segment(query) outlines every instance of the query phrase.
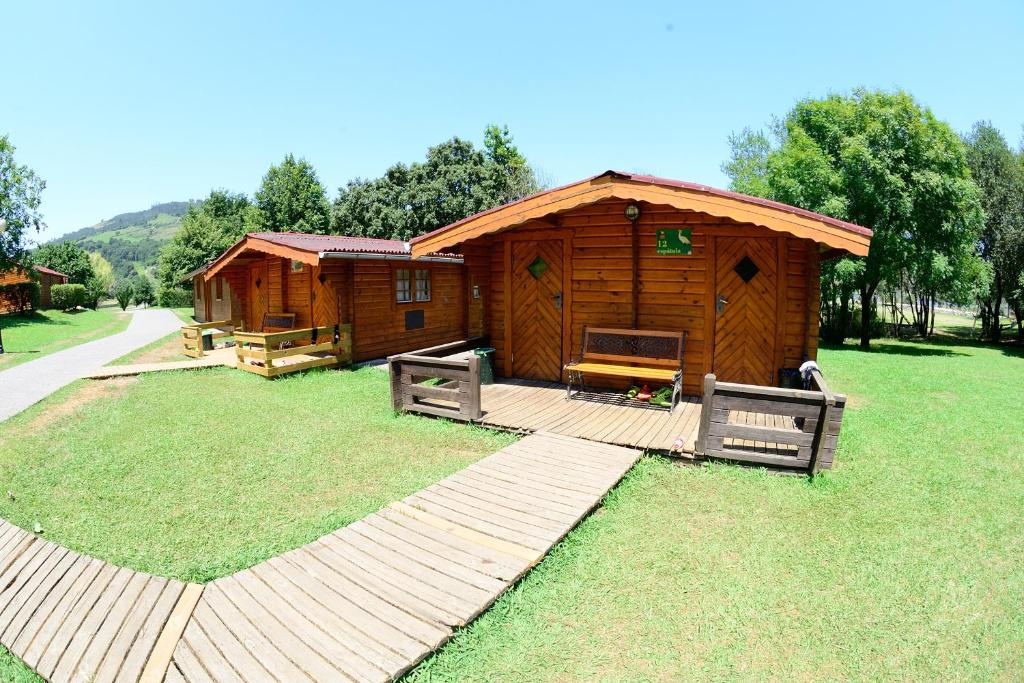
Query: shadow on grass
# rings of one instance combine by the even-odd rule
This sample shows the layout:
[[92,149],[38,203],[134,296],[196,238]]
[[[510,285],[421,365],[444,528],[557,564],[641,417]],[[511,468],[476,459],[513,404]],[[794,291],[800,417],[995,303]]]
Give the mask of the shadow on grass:
[[997,350],[1008,356],[1024,358],[1024,344],[1017,340],[1010,340],[997,344],[976,339],[971,328],[943,328],[936,329],[934,337],[926,339],[915,337],[897,340],[892,338],[872,339],[870,349],[862,349],[856,340],[848,340],[846,344],[821,343],[821,348],[842,352],[851,352],[874,353],[920,357],[934,356],[943,357],[966,356],[971,354],[959,349],[974,348]]
[[33,312],[26,314],[7,314],[0,316],[0,328],[5,330],[32,325],[41,325],[62,326],[72,324],[68,320],[48,318],[33,310]]

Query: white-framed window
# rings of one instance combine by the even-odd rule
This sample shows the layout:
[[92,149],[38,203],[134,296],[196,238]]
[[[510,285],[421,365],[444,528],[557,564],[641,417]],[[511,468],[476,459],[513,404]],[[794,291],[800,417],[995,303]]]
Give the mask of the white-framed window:
[[395,280],[396,302],[403,303],[412,301],[412,296],[410,274],[410,269],[396,269],[395,274]]
[[422,302],[430,301],[431,294],[430,269],[417,269],[415,272],[415,301]]

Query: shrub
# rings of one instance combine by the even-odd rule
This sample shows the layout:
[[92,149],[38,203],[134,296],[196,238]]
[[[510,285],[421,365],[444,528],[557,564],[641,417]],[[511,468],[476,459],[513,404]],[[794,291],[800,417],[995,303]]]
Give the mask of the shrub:
[[178,287],[164,287],[159,291],[158,298],[158,305],[166,307],[187,307],[193,305],[193,295],[191,291]]
[[23,282],[12,284],[0,285],[0,310],[8,310],[22,314],[38,307],[40,296],[40,285],[36,282]]
[[114,294],[115,298],[122,309],[124,311],[131,302],[134,295],[134,289],[131,282],[127,280],[122,280],[115,286]]
[[53,304],[53,308],[58,308],[63,311],[69,311],[85,303],[85,285],[53,285],[50,289],[50,300]]

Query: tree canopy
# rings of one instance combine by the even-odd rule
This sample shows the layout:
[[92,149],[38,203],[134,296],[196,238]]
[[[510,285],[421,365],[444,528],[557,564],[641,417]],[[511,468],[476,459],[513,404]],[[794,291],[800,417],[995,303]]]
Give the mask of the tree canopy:
[[[971,179],[964,146],[955,132],[905,92],[856,90],[850,94],[802,100],[773,128],[770,135],[749,129],[731,138],[732,154],[722,170],[732,177],[731,187],[740,192],[762,196],[870,227],[874,232],[869,254],[856,278],[863,306],[860,335],[862,347],[870,344],[871,304],[881,282],[907,282],[919,297],[933,302],[936,296],[954,288],[949,279],[968,271],[962,265],[971,255],[984,217],[978,189]],[[850,275],[857,269],[843,269]]]
[[0,226],[0,272],[24,262],[27,249],[26,242],[28,233],[34,230],[38,232],[43,225],[40,210],[41,195],[46,183],[27,166],[17,164],[14,158],[15,147],[11,144],[7,136],[0,136],[0,218],[3,222]]
[[485,130],[483,149],[477,149],[472,142],[456,137],[428,149],[426,161],[409,164],[398,163],[387,169],[382,177],[374,179],[354,179],[340,189],[331,211],[331,232],[348,235],[407,240],[489,208],[509,202],[538,191],[540,187],[535,174],[515,145],[507,127],[492,125]]
[[68,276],[68,283],[86,285],[94,275],[90,254],[73,242],[65,241],[63,242],[49,243],[42,246],[34,252],[33,258],[35,262],[61,272]]
[[983,280],[987,286],[977,292],[984,334],[998,342],[1001,334],[999,307],[1005,296],[1016,314],[1019,333],[1024,327],[1024,150],[1015,153],[1000,132],[989,123],[983,121],[975,124],[971,132],[965,136],[968,162],[974,179],[981,189],[986,219],[978,243],[980,256],[989,265],[988,277]]
[[162,289],[175,287],[184,275],[204,265],[218,256],[244,235],[253,219],[254,208],[246,196],[222,190],[215,190],[201,203],[191,205],[182,220],[182,226],[171,241],[162,248],[158,261],[157,276]]
[[325,190],[311,164],[304,159],[297,159],[289,153],[279,165],[272,165],[264,177],[260,188],[255,195],[256,210],[253,215],[253,227],[254,231],[277,232],[290,231],[322,234],[327,232],[330,224],[330,209]]

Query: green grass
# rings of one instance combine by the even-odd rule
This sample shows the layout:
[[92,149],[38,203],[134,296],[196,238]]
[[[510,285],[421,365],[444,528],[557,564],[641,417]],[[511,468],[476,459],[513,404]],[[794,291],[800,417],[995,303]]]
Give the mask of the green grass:
[[727,465],[685,466],[660,458],[645,458],[609,496],[606,506],[587,520],[514,589],[409,677],[414,681],[560,680],[825,679],[1015,679],[1024,668],[1024,466],[1023,354],[1019,351],[953,343],[874,342],[871,353],[847,347],[822,350],[819,360],[833,387],[850,395],[835,470],[815,479],[776,476],[751,468]]
[[[181,331],[175,331],[149,344],[139,348],[109,363],[110,366],[134,364],[144,357],[149,362],[160,362],[182,360],[188,360],[188,357],[181,353]],[[180,318],[185,325],[194,322],[192,316],[194,311],[192,307],[168,308]]]
[[376,369],[334,372],[312,372],[271,381],[235,370],[212,369],[200,371],[157,373],[119,382],[76,383],[0,426],[0,486],[15,497],[0,497],[0,516],[27,529],[40,522],[47,538],[83,553],[154,574],[201,582],[242,569],[345,525],[434,482],[510,442],[511,437],[452,423],[392,414],[386,374]]
[[117,306],[102,306],[95,311],[85,310],[69,313],[52,310],[38,311],[26,316],[10,315],[0,316],[0,328],[6,353],[0,356],[0,370],[76,345],[123,331],[131,318],[116,307]]

